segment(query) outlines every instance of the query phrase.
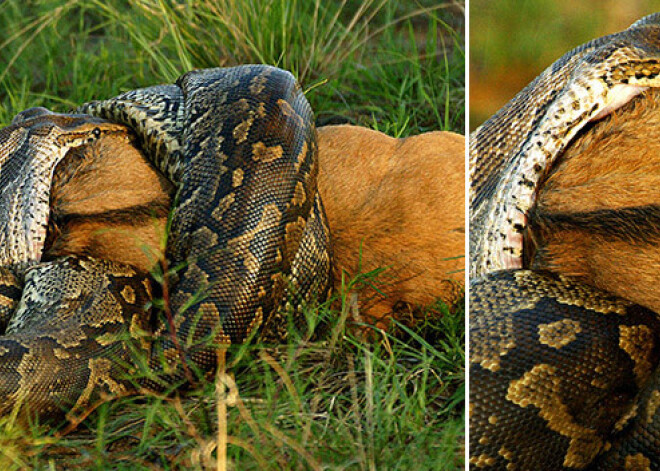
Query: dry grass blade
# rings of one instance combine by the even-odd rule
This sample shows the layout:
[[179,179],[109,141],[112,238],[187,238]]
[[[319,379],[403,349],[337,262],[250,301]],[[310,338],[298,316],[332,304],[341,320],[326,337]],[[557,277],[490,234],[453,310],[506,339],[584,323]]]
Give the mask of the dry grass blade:
[[356,438],[356,442],[360,456],[361,462],[366,463],[367,461],[367,455],[364,444],[363,437],[362,418],[360,410],[360,404],[357,380],[355,372],[355,364],[353,355],[348,355],[347,359],[348,361],[348,372],[347,376],[350,386],[350,390],[352,399],[355,418]]
[[364,351],[365,385],[366,409],[365,413],[367,425],[368,443],[368,449],[367,447],[368,456],[367,460],[370,471],[376,471],[375,458],[375,450],[373,445],[375,424],[374,411],[374,391],[373,372],[371,352],[366,349]]
[[297,417],[302,417],[303,411],[302,403],[295,387],[289,375],[275,359],[264,351],[260,352],[260,358],[268,364],[272,368],[273,368],[284,383],[290,395],[294,402],[296,410],[298,411]]
[[226,393],[227,389],[225,375],[226,377],[226,349],[220,347],[217,352],[216,394],[217,422],[217,445],[216,449],[217,467],[217,471],[227,471],[227,395]]

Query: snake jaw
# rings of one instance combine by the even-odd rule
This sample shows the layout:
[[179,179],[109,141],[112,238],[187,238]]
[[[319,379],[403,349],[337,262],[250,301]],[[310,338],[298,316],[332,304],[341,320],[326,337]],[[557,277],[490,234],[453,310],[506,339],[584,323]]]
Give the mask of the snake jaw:
[[[518,269],[523,268],[523,232],[527,227],[527,213],[535,204],[542,179],[556,159],[573,139],[579,130],[588,123],[601,119],[627,103],[636,96],[650,87],[633,84],[616,84],[608,92],[603,94],[603,103],[593,116],[589,119],[577,124],[576,129],[570,130],[565,124],[559,123],[555,128],[551,129],[550,140],[557,139],[552,136],[565,134],[569,137],[563,143],[554,147],[554,153],[536,153],[532,151],[513,173],[520,180],[511,182],[506,186],[509,196],[503,199],[502,204],[507,207],[506,218],[507,223],[503,248],[498,266],[504,269]],[[563,106],[559,100],[559,105],[552,106],[549,111],[561,110]],[[538,141],[543,145],[538,145],[539,149],[548,147],[552,148],[553,143],[549,146],[544,142]],[[582,85],[586,89],[588,85]]]
[[609,101],[595,116],[590,119],[591,122],[599,120],[605,117],[609,114],[615,111],[626,104],[636,96],[641,93],[647,90],[650,87],[637,85],[623,84],[615,84],[610,91]]
[[[5,222],[6,226],[2,228],[10,249],[0,252],[0,258],[9,260],[17,275],[22,276],[27,268],[41,261],[45,246],[50,209],[49,204],[49,198],[50,186],[55,166],[63,157],[65,153],[60,156],[58,149],[49,147],[42,150],[37,154],[45,154],[47,158],[37,155],[28,163],[31,170],[37,171],[47,169],[43,174],[33,174],[28,185],[17,187],[11,183],[5,188],[9,191],[2,195],[0,206],[7,208],[15,208],[12,218]],[[52,171],[48,171],[48,165],[52,164]]]
[[49,214],[50,191],[56,166],[65,158],[69,150],[88,144],[102,135],[121,132],[124,127],[84,115],[64,115],[50,112],[43,108],[34,108],[18,114],[13,124],[0,130],[0,148],[3,152],[0,162],[0,213],[9,215],[0,222],[0,266],[12,266],[18,276],[22,276],[28,267],[40,261],[45,247]]
[[523,242],[523,231],[527,226],[527,218],[525,214],[520,212],[516,207],[509,211],[507,217],[508,225],[505,233],[504,248],[501,254],[501,264],[504,269],[518,269],[522,268],[523,262],[523,256],[522,252]]
[[48,217],[46,217],[44,225],[40,223],[33,231],[28,233],[28,263],[38,263],[42,257],[47,233]]

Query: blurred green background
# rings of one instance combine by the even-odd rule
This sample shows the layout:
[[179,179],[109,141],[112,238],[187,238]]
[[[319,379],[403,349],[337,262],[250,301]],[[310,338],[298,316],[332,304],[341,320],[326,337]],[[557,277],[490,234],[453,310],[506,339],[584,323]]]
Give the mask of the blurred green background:
[[582,1],[552,0],[469,0],[470,23],[469,52],[470,73],[469,78],[470,102],[469,125],[472,131],[494,113],[543,70],[567,51],[594,38],[622,30],[641,17],[660,10],[660,0],[586,0]]

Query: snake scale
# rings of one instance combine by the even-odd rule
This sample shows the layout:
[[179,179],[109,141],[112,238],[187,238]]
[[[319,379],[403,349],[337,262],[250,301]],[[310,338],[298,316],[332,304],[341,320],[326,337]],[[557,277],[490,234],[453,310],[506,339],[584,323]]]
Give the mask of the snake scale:
[[574,49],[555,62],[475,132],[470,137],[470,419],[470,464],[473,469],[534,470],[578,469],[627,470],[660,469],[660,380],[659,376],[660,338],[657,313],[561,274],[528,269],[533,263],[530,243],[536,201],[540,187],[562,153],[583,128],[618,109],[649,88],[660,87],[660,13],[639,20],[625,31],[600,38]]
[[[19,114],[10,126],[0,131],[0,178],[2,218],[0,233],[0,413],[74,414],[98,396],[121,394],[136,385],[162,389],[181,382],[186,374],[184,364],[198,374],[210,373],[216,361],[216,348],[241,343],[255,334],[268,341],[285,339],[289,323],[306,326],[300,305],[316,297],[324,300],[330,288],[330,243],[322,204],[316,191],[317,145],[311,109],[292,74],[273,67],[257,65],[191,71],[174,83],[127,92],[112,99],[85,104],[72,115],[60,115],[36,108]],[[168,281],[169,307],[174,316],[174,334],[162,313],[145,312],[144,307],[154,294],[147,273],[133,267],[83,256],[40,261],[48,222],[48,190],[55,166],[72,151],[113,133],[129,133],[146,155],[174,184],[177,190],[165,255],[174,272]],[[151,373],[136,379],[135,349],[142,353]]]

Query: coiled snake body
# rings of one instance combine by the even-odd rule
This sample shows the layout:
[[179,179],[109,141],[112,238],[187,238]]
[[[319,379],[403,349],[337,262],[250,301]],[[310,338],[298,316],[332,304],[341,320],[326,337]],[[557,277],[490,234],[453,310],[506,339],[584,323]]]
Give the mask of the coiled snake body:
[[[146,274],[127,266],[84,257],[70,257],[38,264],[46,230],[49,180],[21,193],[46,205],[30,222],[18,212],[24,202],[3,204],[2,243],[0,263],[0,320],[5,319],[0,340],[0,414],[21,408],[44,415],[77,410],[101,393],[120,393],[131,386],[125,374],[133,371],[131,351],[137,348],[145,351],[153,375],[139,381],[150,387],[165,387],[184,378],[183,360],[192,370],[208,371],[215,365],[215,347],[242,342],[259,331],[264,339],[281,340],[287,333],[287,305],[295,324],[303,325],[299,305],[315,296],[321,299],[328,294],[330,279],[329,241],[321,202],[316,192],[317,152],[311,109],[291,74],[269,66],[244,66],[235,68],[192,71],[173,84],[129,92],[109,100],[86,104],[77,111],[85,115],[55,115],[41,108],[19,114],[11,126],[0,132],[0,188],[31,175],[49,175],[67,151],[111,132],[134,132],[144,152],[178,189],[167,246],[169,266],[178,268],[170,293],[169,308],[174,315],[176,334],[172,335],[164,319],[152,320],[143,310],[151,294]],[[38,160],[39,151],[51,160],[29,172],[18,163]],[[47,143],[56,149],[35,150],[35,143]],[[26,235],[25,227],[39,236]]]
[[625,31],[589,42],[560,58],[470,137],[470,255],[470,463],[474,468],[501,469],[660,469],[660,416],[656,415],[660,399],[657,367],[660,359],[659,321],[656,313],[565,276],[521,269],[529,265],[531,254],[526,251],[529,221],[542,182],[561,153],[583,127],[617,109],[648,88],[660,86],[660,13],[640,20]]

